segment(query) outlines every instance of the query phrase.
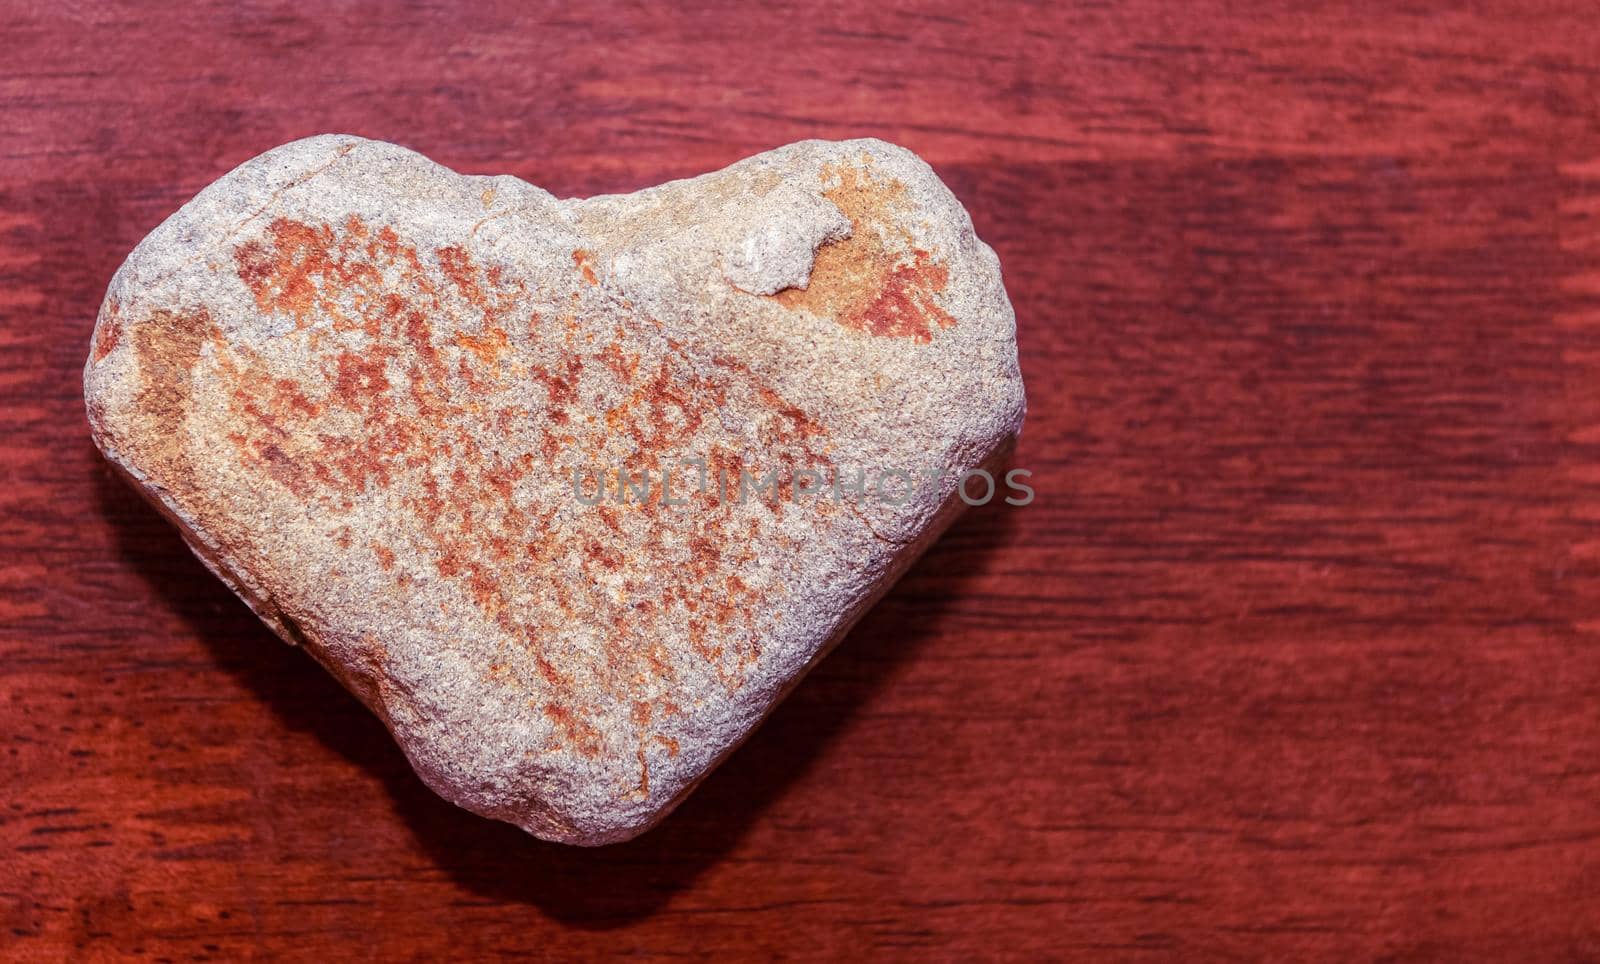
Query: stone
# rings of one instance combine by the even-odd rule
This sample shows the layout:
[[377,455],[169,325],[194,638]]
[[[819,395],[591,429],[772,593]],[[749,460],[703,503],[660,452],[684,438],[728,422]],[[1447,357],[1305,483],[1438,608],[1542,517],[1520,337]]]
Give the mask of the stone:
[[115,274],[98,318],[85,368],[85,401],[94,439],[106,458],[178,528],[196,555],[287,642],[305,649],[383,720],[423,781],[453,803],[549,840],[592,845],[627,839],[656,823],[741,742],[961,510],[963,472],[1000,472],[1025,414],[1012,317],[995,254],[975,237],[968,215],[928,166],[910,152],[876,140],[798,142],[702,176],[623,195],[563,200],[512,176],[463,176],[393,144],[331,134],[293,142],[252,159],[207,188],[148,236]]

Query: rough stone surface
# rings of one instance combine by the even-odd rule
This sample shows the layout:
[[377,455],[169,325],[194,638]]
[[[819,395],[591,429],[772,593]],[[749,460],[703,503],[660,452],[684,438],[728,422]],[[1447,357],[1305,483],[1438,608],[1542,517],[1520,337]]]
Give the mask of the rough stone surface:
[[[700,177],[625,195],[564,201],[513,177],[462,176],[390,143],[323,135],[270,150],[208,187],[143,241],[111,281],[84,370],[87,408],[96,444],[181,530],[196,554],[286,641],[305,648],[383,719],[422,778],[448,800],[551,840],[591,844],[627,839],[660,819],[755,726],[962,507],[957,474],[1002,459],[1024,417],[1012,316],[993,251],[975,238],[968,215],[922,160],[882,141],[800,142]],[[739,487],[741,468],[774,488]],[[658,484],[663,469],[675,472],[667,499]],[[609,498],[590,505],[603,475]]]

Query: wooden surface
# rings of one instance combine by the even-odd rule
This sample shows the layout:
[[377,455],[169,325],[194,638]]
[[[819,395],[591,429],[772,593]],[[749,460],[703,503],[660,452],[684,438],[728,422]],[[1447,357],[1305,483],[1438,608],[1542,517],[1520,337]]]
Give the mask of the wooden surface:
[[[707,7],[194,3],[165,8],[2,0],[0,31],[0,958],[432,955],[914,957],[1600,959],[1600,22],[1587,2],[1272,4],[1139,0],[899,11],[861,1],[784,14],[737,2]],[[1000,255],[1015,308],[1031,411],[1017,463],[1035,472],[1036,504],[968,515],[725,767],[658,831],[597,852],[546,845],[443,804],[416,780],[380,725],[305,657],[275,641],[95,455],[81,414],[80,371],[104,286],[131,246],[197,190],[255,152],[324,130],[396,140],[467,173],[514,173],[561,194],[630,190],[805,137],[881,136],[918,150],[946,179]]]

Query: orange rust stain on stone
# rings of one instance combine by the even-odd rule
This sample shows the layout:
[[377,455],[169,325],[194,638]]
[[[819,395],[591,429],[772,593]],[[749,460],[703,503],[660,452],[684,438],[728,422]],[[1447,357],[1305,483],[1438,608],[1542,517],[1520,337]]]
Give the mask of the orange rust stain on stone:
[[[374,237],[362,219],[351,214],[338,232],[330,225],[312,225],[281,217],[269,224],[265,239],[252,240],[234,249],[238,277],[250,289],[261,311],[292,316],[298,328],[308,325],[315,314],[326,315],[338,329],[353,327],[344,303],[347,298],[357,311],[366,312],[365,302],[383,295],[384,278],[373,258],[379,252],[395,252],[399,247],[398,236],[386,227]],[[367,318],[368,332],[376,334],[375,319]],[[410,262],[418,267],[414,251],[410,251]]]
[[794,433],[802,439],[810,439],[825,434],[820,425],[803,410],[793,405],[769,388],[763,386],[757,391],[766,404],[789,422]]
[[291,379],[280,378],[273,381],[274,391],[273,397],[275,410],[284,410],[299,416],[315,417],[321,414],[323,407],[311,401],[301,390],[299,385]]
[[273,479],[298,496],[305,497],[309,492],[309,481],[307,477],[306,468],[300,461],[292,457],[277,444],[270,442],[258,442],[255,447],[261,463]]
[[[280,220],[234,251],[238,272],[263,310],[291,316],[319,371],[294,380],[271,377],[255,350],[236,345],[225,371],[237,455],[309,503],[345,511],[384,492],[408,517],[414,536],[372,546],[380,567],[389,571],[400,553],[434,569],[527,653],[522,660],[505,660],[501,678],[552,696],[591,685],[618,698],[674,679],[677,665],[661,641],[664,631],[689,638],[731,689],[760,655],[762,633],[755,616],[770,607],[759,592],[727,571],[754,558],[745,543],[763,532],[757,517],[733,526],[734,500],[687,490],[695,505],[668,517],[657,485],[648,500],[567,514],[558,540],[554,512],[518,502],[524,480],[537,484],[536,472],[565,473],[554,459],[565,451],[574,461],[620,451],[629,470],[700,456],[735,482],[742,459],[720,444],[698,451],[722,409],[733,404],[759,425],[761,440],[784,459],[810,458],[820,470],[828,463],[816,449],[827,429],[746,366],[721,358],[697,364],[680,344],[626,337],[652,321],[609,307],[610,340],[578,339],[581,285],[596,282],[587,252],[578,252],[566,349],[519,324],[536,315],[523,282],[498,267],[483,271],[464,248],[446,247],[423,259],[395,230],[350,218],[337,228]],[[545,713],[577,752],[598,751],[598,732],[587,719],[594,709],[563,696],[545,702]],[[599,659],[574,654],[540,612],[550,606],[567,614],[556,623],[580,622],[608,629]],[[525,371],[545,397],[536,401],[502,370]],[[681,569],[694,578],[659,583],[653,574]],[[331,321],[333,348],[309,337]],[[514,337],[496,318],[519,318]],[[538,348],[524,369],[515,352]],[[608,412],[602,424],[578,407]],[[673,495],[687,494],[681,471]],[[689,546],[672,535],[687,526]]]
[[575,249],[572,253],[572,258],[584,281],[592,286],[598,284],[598,279],[593,267],[593,256],[591,252],[585,249]]
[[597,540],[591,540],[586,547],[588,557],[610,571],[615,571],[621,568],[625,560],[621,553],[616,549]]
[[499,328],[492,328],[480,335],[474,336],[463,333],[456,333],[455,340],[457,345],[473,354],[483,366],[493,366],[509,346],[508,336],[504,330]]
[[[443,361],[433,340],[431,327],[421,311],[411,310],[405,313],[403,333],[403,337],[420,361],[426,376],[434,385],[445,381]],[[422,380],[414,378],[413,385],[418,384]]]
[[466,300],[487,314],[493,315],[493,307],[478,280],[479,273],[473,260],[466,250],[458,246],[448,246],[437,250],[436,254],[439,260],[442,271]]
[[544,713],[566,736],[568,745],[573,747],[584,756],[591,757],[598,756],[600,749],[600,733],[595,727],[581,719],[572,709],[560,703],[548,702],[542,708]]
[[354,412],[365,412],[377,405],[387,404],[387,394],[391,386],[385,372],[385,362],[381,356],[363,357],[349,351],[343,351],[336,357],[336,372],[331,396],[343,407]]
[[944,266],[931,263],[927,252],[919,249],[913,251],[914,262],[910,265],[898,265],[882,278],[880,289],[867,305],[852,315],[856,326],[875,336],[910,337],[923,342],[932,340],[928,323],[931,318],[942,328],[954,326],[954,319],[938,305],[930,293],[944,291],[948,281],[948,270]]
[[103,322],[97,330],[92,349],[92,361],[97,364],[102,361],[116,348],[122,333],[122,323],[118,303],[113,299],[109,305]]
[[142,468],[152,479],[171,492],[189,492],[194,486],[186,429],[192,403],[192,373],[200,359],[204,344],[220,342],[221,332],[204,308],[183,312],[155,311],[143,323],[132,325],[132,340],[142,378],[136,407],[148,424],[135,436],[124,441],[131,450],[137,451]]
[[850,237],[822,245],[817,252],[806,289],[789,288],[772,296],[783,306],[833,318],[846,327],[879,337],[906,337],[921,342],[931,341],[934,326],[943,329],[955,326],[955,319],[939,305],[936,296],[948,286],[948,268],[932,261],[929,252],[914,247],[910,235],[897,225],[895,215],[904,205],[905,185],[897,180],[882,180],[867,169],[841,164],[828,164],[822,171],[825,182],[837,178],[839,184],[823,192],[852,222]]
[[327,249],[332,240],[332,230],[326,227],[319,229],[279,217],[268,228],[274,246],[270,252],[259,240],[242,246],[236,252],[240,278],[252,291],[262,310],[290,314],[302,325],[313,308],[317,294],[317,279],[334,271]]
[[600,361],[622,382],[627,383],[633,380],[637,372],[639,364],[639,356],[624,350],[620,340],[622,335],[619,330],[618,339],[610,341],[598,354]]
[[541,365],[535,365],[530,370],[533,377],[545,385],[550,404],[565,416],[565,407],[577,401],[576,382],[583,369],[583,363],[577,355],[569,355],[566,359],[563,372],[558,374]]

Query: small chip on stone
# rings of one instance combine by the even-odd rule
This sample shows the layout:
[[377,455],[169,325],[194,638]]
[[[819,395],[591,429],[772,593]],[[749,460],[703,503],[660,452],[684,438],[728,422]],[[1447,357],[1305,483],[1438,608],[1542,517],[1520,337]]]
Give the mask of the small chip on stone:
[[765,717],[970,500],[991,491],[974,472],[1000,472],[1025,413],[1013,321],[997,261],[949,190],[915,154],[877,140],[798,142],[702,176],[623,195],[563,200],[514,177],[464,176],[390,143],[330,134],[289,143],[251,160],[212,184],[149,235],[115,274],[98,317],[84,376],[92,436],[109,461],[175,524],[198,557],[288,643],[303,647],[383,720],[425,783],[455,804],[550,840],[593,845],[631,838],[660,820]]

